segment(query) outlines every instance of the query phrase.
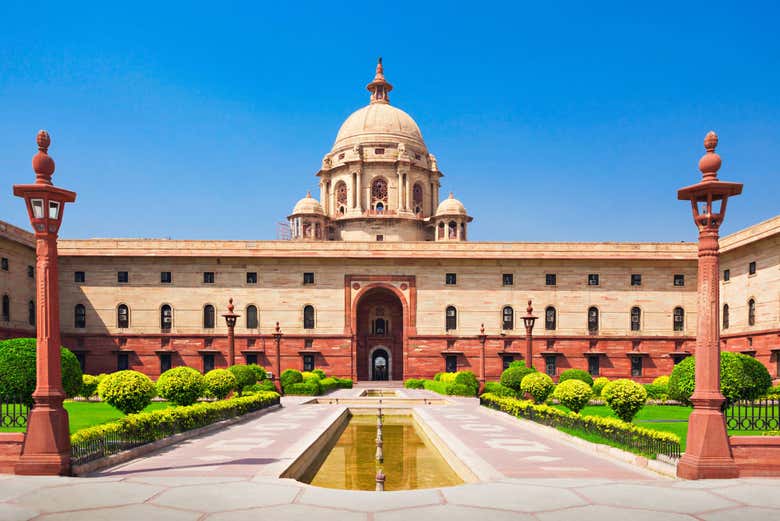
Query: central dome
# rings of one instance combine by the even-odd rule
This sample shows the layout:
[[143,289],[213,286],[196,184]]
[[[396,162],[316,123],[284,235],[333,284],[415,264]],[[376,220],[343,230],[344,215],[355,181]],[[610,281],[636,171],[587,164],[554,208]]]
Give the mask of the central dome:
[[418,126],[411,116],[402,110],[385,103],[372,103],[352,113],[341,126],[334,144],[333,149],[344,148],[363,143],[390,141],[394,142],[398,141],[427,150]]

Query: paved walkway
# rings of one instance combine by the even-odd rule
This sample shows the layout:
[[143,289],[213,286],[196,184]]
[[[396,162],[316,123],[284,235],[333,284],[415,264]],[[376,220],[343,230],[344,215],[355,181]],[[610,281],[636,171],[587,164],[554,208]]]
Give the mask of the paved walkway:
[[[320,519],[381,521],[400,520],[532,520],[543,521],[570,520],[675,520],[777,520],[780,507],[780,480],[760,479],[687,482],[668,479],[584,452],[510,417],[479,408],[475,400],[457,399],[449,406],[423,406],[417,410],[426,422],[485,482],[448,488],[382,493],[325,489],[275,477],[344,409],[334,405],[301,405],[299,399],[284,399],[284,408],[217,433],[193,439],[150,456],[105,471],[89,478],[44,478],[0,476],[0,520],[188,520],[297,519],[309,521]],[[334,396],[349,396],[357,391],[341,391]],[[421,393],[402,391],[411,396]]]

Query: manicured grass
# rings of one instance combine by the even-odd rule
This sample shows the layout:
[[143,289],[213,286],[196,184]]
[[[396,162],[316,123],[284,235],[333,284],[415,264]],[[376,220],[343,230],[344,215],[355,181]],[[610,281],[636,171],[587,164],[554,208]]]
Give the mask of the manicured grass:
[[[69,401],[65,401],[64,406],[68,412],[69,418],[69,426],[71,434],[81,429],[92,426],[107,423],[121,418],[124,414],[118,410],[103,402]],[[171,405],[167,402],[154,402],[144,409],[144,412],[154,411],[166,408]],[[17,428],[0,428],[0,432],[24,432],[26,427],[19,427]]]

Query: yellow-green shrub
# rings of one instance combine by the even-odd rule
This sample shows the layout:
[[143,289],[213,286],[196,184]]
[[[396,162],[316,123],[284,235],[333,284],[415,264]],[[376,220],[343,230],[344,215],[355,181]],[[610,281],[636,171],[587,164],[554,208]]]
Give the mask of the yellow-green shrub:
[[618,379],[607,384],[601,392],[607,404],[620,419],[626,422],[631,422],[635,415],[644,405],[647,399],[647,391],[642,385],[628,379]]
[[521,391],[531,395],[536,403],[543,403],[553,391],[555,385],[551,377],[546,374],[538,372],[534,372],[525,376],[521,382]]
[[206,391],[216,398],[221,400],[228,396],[230,392],[236,389],[237,385],[237,380],[231,371],[224,369],[213,369],[204,376],[204,380]]
[[598,377],[594,379],[592,388],[594,397],[600,397],[604,386],[609,383],[609,379],[605,377]]
[[158,394],[162,397],[178,405],[186,406],[194,403],[204,394],[205,386],[203,375],[193,367],[181,366],[166,371],[160,376],[156,384]]
[[581,409],[587,405],[592,395],[592,389],[587,383],[577,379],[570,379],[558,384],[555,388],[553,395],[560,403],[577,414]]
[[129,370],[123,370],[108,375],[102,379],[98,386],[98,394],[103,401],[127,414],[137,413],[149,405],[155,394],[155,386],[147,376],[140,372]]
[[97,392],[99,381],[97,377],[92,375],[84,374],[82,377],[82,385],[78,395],[88,399],[95,395]]

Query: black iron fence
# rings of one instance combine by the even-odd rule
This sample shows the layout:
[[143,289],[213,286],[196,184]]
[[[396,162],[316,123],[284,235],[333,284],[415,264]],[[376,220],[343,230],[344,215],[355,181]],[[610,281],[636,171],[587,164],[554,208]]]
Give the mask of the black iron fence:
[[27,421],[29,414],[30,407],[24,403],[20,396],[0,395],[0,427],[13,429],[26,427]]
[[776,399],[762,399],[751,401],[739,401],[727,403],[724,410],[727,428],[731,430],[752,431],[771,431],[780,430],[780,400]]

